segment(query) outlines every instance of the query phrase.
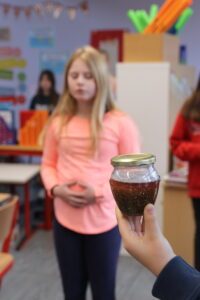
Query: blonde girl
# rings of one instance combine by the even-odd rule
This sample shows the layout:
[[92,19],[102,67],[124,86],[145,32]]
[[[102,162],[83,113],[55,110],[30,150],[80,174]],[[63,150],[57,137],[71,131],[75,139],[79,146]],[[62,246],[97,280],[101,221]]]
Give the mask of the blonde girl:
[[120,239],[115,214],[115,205],[109,185],[109,179],[112,169],[110,162],[111,157],[119,154],[139,152],[139,142],[137,130],[131,119],[124,113],[117,110],[111,96],[108,71],[105,61],[101,54],[92,47],[87,46],[75,51],[68,63],[64,77],[64,86],[60,101],[51,118],[45,138],[43,159],[41,173],[46,188],[49,194],[54,200],[55,215],[54,230],[55,246],[66,300],[84,300],[87,286],[90,283],[94,300],[115,300],[115,277],[120,245]]

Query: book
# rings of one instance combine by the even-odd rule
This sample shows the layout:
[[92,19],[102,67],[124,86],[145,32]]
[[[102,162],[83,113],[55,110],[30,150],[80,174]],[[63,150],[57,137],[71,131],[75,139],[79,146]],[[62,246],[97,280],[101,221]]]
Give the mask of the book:
[[14,124],[14,113],[11,108],[5,107],[1,107],[0,105],[0,144],[16,144],[16,132]]

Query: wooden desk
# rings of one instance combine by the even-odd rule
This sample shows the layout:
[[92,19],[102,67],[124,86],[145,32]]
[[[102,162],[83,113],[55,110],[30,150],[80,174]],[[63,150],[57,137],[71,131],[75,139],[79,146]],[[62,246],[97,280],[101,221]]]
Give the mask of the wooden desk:
[[[43,151],[42,147],[21,146],[19,145],[0,145],[0,157],[1,155],[12,156],[37,156],[42,156]],[[44,228],[47,230],[51,230],[52,228],[52,202],[47,195],[47,192],[46,194],[45,201],[44,206],[45,204],[45,221]]]
[[42,156],[42,147],[33,147],[29,146],[11,145],[0,145],[0,155],[13,156]]
[[171,244],[176,254],[182,256],[189,264],[194,265],[194,241],[195,225],[194,220],[192,203],[190,198],[188,197],[186,184],[169,183],[163,182],[162,184],[163,188],[163,192],[164,218],[164,229],[164,234]]

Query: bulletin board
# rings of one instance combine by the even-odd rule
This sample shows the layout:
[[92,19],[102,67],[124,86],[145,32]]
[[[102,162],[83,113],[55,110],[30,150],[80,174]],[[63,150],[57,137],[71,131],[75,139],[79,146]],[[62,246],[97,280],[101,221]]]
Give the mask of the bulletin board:
[[23,52],[21,48],[17,46],[0,46],[0,82],[1,80],[0,89],[0,102],[10,102],[14,104],[24,104],[26,101],[27,82],[27,77],[26,72],[27,62],[23,55]]

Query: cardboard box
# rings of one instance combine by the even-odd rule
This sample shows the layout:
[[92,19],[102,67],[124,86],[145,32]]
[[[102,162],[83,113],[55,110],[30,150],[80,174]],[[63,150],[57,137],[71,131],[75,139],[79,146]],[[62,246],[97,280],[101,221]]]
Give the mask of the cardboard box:
[[165,61],[173,63],[179,63],[179,46],[180,45],[179,38],[176,36],[168,34],[136,34],[124,33],[123,40],[123,62],[161,62]]

